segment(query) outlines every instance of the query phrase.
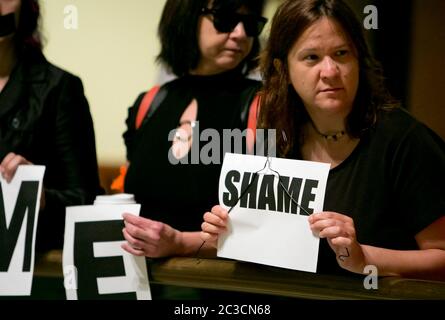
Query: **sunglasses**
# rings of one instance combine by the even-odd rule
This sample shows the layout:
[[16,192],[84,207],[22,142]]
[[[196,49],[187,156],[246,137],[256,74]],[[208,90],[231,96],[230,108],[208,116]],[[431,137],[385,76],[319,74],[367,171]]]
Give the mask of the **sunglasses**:
[[213,15],[213,24],[216,30],[223,33],[228,33],[232,32],[239,23],[242,22],[247,36],[252,37],[256,37],[260,35],[264,27],[268,20],[264,17],[256,15],[250,14],[243,14],[231,12],[223,12],[219,10],[212,9],[206,8],[202,8],[202,14],[207,15]]

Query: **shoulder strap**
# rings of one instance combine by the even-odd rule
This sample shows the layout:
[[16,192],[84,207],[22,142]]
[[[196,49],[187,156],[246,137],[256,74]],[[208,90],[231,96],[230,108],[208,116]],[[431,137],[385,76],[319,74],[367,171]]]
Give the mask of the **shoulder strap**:
[[[260,95],[256,94],[249,107],[249,111],[247,123],[247,134],[246,138],[247,142],[247,150],[249,154],[253,154],[256,135],[257,120],[260,108]],[[136,129],[140,127],[144,119],[148,112],[155,97],[159,91],[161,87],[159,86],[155,86],[148,91],[144,96],[142,100],[137,113],[135,125]],[[124,192],[124,181],[127,169],[127,165],[120,167],[120,174],[113,182],[111,186],[112,190],[120,192]],[[152,111],[158,107],[155,105]],[[158,95],[161,96],[165,96],[162,94]],[[159,98],[163,100],[163,97]]]
[[254,147],[256,135],[257,120],[260,108],[260,95],[256,94],[250,105],[249,110],[249,112],[247,124],[247,133],[246,137],[247,145],[247,150],[248,154],[253,154],[254,152]]
[[[161,101],[164,97],[164,94],[158,94],[161,88],[162,87],[158,85],[153,87],[148,91],[145,94],[142,99],[138,109],[135,121],[135,130],[139,129],[151,108],[152,113],[159,105]],[[128,163],[121,166],[119,176],[116,177],[112,182],[110,189],[115,192],[124,192],[124,182],[128,167]]]
[[144,96],[139,106],[136,118],[135,124],[135,128],[138,129],[141,125],[146,115],[149,110],[152,103],[156,95],[160,89],[159,85],[152,87]]
[[[247,126],[248,131],[247,134],[247,149],[249,154],[253,154],[253,148],[255,143],[256,131],[257,119],[260,107],[260,98],[259,94],[256,94],[249,107],[249,111],[248,115]],[[137,114],[135,124],[135,128],[139,129],[151,106],[161,87],[158,85],[151,88],[144,96],[140,104]]]

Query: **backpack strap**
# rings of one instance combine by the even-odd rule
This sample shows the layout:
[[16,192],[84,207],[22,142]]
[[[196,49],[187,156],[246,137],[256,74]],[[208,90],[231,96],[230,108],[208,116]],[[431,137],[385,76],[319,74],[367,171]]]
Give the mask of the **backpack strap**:
[[247,153],[249,154],[253,154],[254,152],[254,147],[255,143],[256,135],[257,120],[260,108],[260,95],[256,94],[250,105],[247,124],[247,133],[246,137],[247,149]]
[[[139,105],[135,121],[135,129],[138,130],[146,118],[152,114],[157,108],[165,97],[166,93],[166,90],[159,92],[161,90],[161,86],[158,85],[153,87],[148,91],[144,95]],[[110,188],[112,191],[119,192],[124,192],[124,182],[128,167],[128,162],[127,164],[120,166],[120,171],[118,176],[112,181]]]
[[[139,129],[145,119],[149,117],[157,108],[165,97],[166,95],[166,90],[160,90],[166,87],[154,86],[146,93],[142,99],[138,109],[135,124],[136,130]],[[249,106],[247,124],[247,137],[246,135],[247,150],[248,154],[253,154],[255,142],[257,119],[260,107],[260,97],[257,93]],[[120,166],[120,175],[113,180],[111,187],[112,191],[124,192],[124,182],[127,169],[127,165]]]
[[158,85],[153,87],[148,91],[147,91],[142,100],[139,106],[135,122],[135,128],[138,129],[141,125],[150,108],[155,97],[159,91],[161,87]]

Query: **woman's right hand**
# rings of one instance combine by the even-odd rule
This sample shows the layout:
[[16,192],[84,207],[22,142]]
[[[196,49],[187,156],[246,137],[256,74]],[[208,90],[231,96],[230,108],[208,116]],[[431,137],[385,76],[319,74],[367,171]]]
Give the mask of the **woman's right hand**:
[[228,215],[229,217],[227,210],[218,205],[212,208],[211,212],[206,212],[203,217],[204,221],[201,226],[202,230],[200,235],[202,240],[207,242],[211,245],[215,247],[217,246],[217,240],[219,235],[227,231]]

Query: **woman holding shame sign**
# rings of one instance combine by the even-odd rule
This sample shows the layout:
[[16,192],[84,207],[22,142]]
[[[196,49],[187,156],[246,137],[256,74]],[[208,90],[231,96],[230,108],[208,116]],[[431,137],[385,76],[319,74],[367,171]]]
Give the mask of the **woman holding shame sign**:
[[[274,17],[269,40],[262,61],[262,70],[265,82],[261,103],[260,127],[276,129],[284,134],[277,136],[277,153],[282,157],[331,163],[323,212],[315,213],[308,218],[309,226],[315,235],[327,240],[320,243],[318,273],[342,273],[346,270],[362,274],[368,265],[376,266],[379,276],[393,276],[445,280],[445,201],[443,183],[445,176],[445,144],[437,135],[395,104],[385,90],[381,73],[366,44],[361,25],[349,7],[341,0],[288,0],[281,5]],[[215,245],[219,234],[225,232],[229,216],[226,210],[217,206],[204,215],[201,238]]]

